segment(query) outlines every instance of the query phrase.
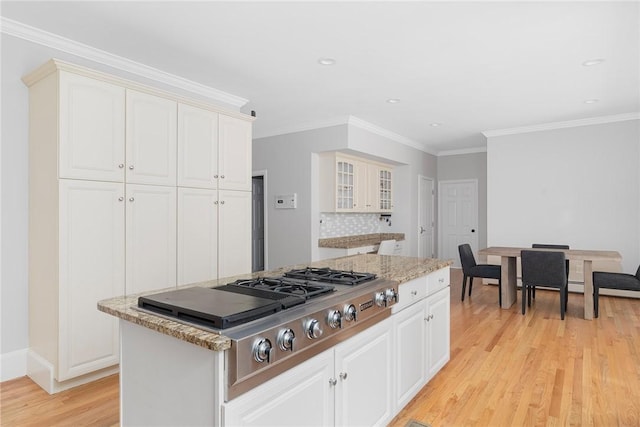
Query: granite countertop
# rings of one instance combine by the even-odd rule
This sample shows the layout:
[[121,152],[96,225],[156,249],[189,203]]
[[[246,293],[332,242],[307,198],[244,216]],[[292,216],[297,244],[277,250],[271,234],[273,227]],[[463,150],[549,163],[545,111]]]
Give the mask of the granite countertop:
[[339,237],[318,239],[318,247],[347,249],[368,246],[379,244],[382,240],[405,240],[405,236],[404,233],[372,233],[374,234],[356,235]]
[[[436,259],[368,254],[362,254],[285,267],[282,268],[209,281],[183,286],[181,288],[196,286],[211,287],[226,284],[240,278],[244,278],[281,275],[285,272],[294,268],[302,268],[307,266],[318,267],[327,267],[335,269],[374,273],[383,278],[396,281],[400,284],[425,275],[437,270],[451,265],[453,261]],[[98,302],[98,309],[106,313],[156,331],[214,351],[223,351],[230,348],[231,342],[229,338],[221,334],[208,331],[135,310],[138,297],[143,293],[129,296],[118,297]],[[163,290],[155,290],[146,294],[156,293]]]

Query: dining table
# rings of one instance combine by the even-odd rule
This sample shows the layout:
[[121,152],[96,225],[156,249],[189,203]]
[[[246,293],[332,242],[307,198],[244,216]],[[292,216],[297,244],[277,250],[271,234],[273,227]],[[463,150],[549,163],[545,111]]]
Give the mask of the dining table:
[[525,247],[503,247],[493,246],[479,250],[478,254],[482,256],[501,256],[501,275],[502,309],[508,309],[517,301],[517,260],[521,255],[521,250],[560,251],[564,252],[566,258],[571,261],[583,261],[584,289],[584,319],[590,320],[593,319],[594,310],[593,301],[593,280],[592,276],[593,268],[593,261],[621,262],[622,258],[619,252],[615,251],[591,250],[567,249],[549,249]]

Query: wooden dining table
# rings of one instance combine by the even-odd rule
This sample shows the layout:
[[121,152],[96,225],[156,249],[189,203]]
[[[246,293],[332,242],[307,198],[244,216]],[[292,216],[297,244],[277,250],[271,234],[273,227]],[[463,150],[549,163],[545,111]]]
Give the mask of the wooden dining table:
[[517,258],[521,256],[521,250],[561,251],[565,253],[565,257],[570,260],[583,262],[584,288],[584,318],[589,320],[593,318],[593,290],[592,265],[593,261],[604,261],[621,263],[622,259],[621,255],[616,251],[586,250],[564,249],[545,249],[539,248],[533,249],[529,247],[490,247],[479,250],[478,254],[485,256],[501,256],[501,275],[502,309],[508,309],[517,301]]

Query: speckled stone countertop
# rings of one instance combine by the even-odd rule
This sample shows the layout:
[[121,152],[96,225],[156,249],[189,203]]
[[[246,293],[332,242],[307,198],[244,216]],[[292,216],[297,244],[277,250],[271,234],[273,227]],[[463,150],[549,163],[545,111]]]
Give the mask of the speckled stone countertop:
[[382,240],[404,240],[405,237],[404,233],[374,233],[372,234],[358,235],[318,239],[318,247],[332,248],[347,249],[375,245],[379,244]]
[[[451,265],[453,261],[436,259],[368,254],[362,254],[285,267],[272,270],[214,280],[181,287],[182,288],[195,286],[210,287],[226,284],[241,278],[269,276],[278,276],[289,270],[308,266],[317,267],[327,267],[335,269],[374,273],[383,278],[396,281],[400,284]],[[98,302],[98,310],[119,318],[159,332],[214,351],[223,351],[230,348],[231,342],[229,338],[221,334],[208,331],[135,310],[138,297],[143,293],[129,296],[118,297]],[[156,293],[163,290],[155,290],[146,294]]]

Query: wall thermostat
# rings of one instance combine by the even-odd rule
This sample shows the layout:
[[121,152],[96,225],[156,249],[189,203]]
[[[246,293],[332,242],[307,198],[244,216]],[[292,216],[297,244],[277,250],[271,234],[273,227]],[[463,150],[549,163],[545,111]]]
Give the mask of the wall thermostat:
[[281,195],[275,196],[275,209],[293,209],[297,208],[297,195],[298,194],[294,193],[289,195]]

